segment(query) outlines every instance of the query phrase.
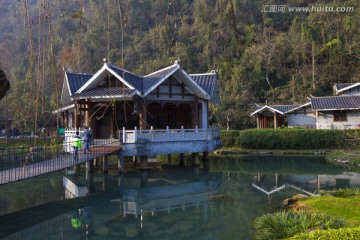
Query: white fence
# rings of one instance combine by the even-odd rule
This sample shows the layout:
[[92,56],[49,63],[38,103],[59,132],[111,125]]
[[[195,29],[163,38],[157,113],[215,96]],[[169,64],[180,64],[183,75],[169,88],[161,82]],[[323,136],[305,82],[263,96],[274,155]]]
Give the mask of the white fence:
[[145,142],[167,142],[195,140],[211,140],[216,138],[220,138],[220,133],[219,129],[215,128],[205,129],[198,129],[197,127],[194,129],[184,129],[183,127],[180,129],[169,129],[169,127],[163,130],[154,130],[152,126],[150,130],[138,130],[135,126],[135,130],[126,130],[124,127],[120,134],[119,139],[121,139],[122,144],[130,143]]
[[85,128],[66,128],[65,130],[65,134],[64,138],[63,147],[64,152],[73,152],[73,149],[71,145],[71,141],[72,137],[78,133],[78,136],[83,136],[83,134],[85,130]]
[[[151,155],[147,153],[162,154],[176,152],[176,149],[182,149],[187,152],[197,151],[211,151],[220,148],[221,146],[220,130],[218,128],[200,129],[196,127],[193,129],[185,129],[182,127],[179,129],[169,129],[169,128],[158,130],[159,129],[154,130],[152,126],[149,130],[138,130],[135,126],[135,130],[127,130],[124,128],[117,133],[118,139],[111,138],[107,139],[92,139],[92,145],[107,146],[121,145],[125,155],[123,156],[132,156],[144,154]],[[65,129],[65,138],[63,146],[65,152],[72,152],[71,141],[72,136],[78,131],[81,137],[84,129],[79,128],[77,129]]]

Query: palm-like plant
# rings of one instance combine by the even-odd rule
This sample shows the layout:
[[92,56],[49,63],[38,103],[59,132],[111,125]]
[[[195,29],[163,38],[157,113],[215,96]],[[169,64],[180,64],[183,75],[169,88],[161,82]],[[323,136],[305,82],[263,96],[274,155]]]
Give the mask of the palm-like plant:
[[343,227],[345,223],[343,220],[335,218],[322,214],[318,213],[314,213],[302,211],[282,211],[276,213],[263,215],[255,220],[254,226],[256,230],[256,239],[266,240],[267,239],[284,239],[293,236],[298,233],[307,232],[314,230],[321,229],[335,229]]

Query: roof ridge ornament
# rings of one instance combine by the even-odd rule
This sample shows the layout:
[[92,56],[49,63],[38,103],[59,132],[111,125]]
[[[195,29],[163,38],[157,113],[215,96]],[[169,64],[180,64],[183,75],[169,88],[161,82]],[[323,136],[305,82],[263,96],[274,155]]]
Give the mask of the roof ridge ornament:
[[178,65],[181,61],[179,57],[177,58],[179,59],[175,60],[174,65]]
[[63,71],[65,71],[67,73],[73,73],[73,71],[69,68],[67,68],[63,66]]

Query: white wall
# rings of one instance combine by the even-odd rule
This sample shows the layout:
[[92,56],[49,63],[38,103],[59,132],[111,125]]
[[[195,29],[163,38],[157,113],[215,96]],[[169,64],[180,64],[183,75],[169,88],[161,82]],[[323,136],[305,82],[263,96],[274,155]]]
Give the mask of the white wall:
[[288,126],[289,128],[296,127],[315,128],[316,128],[316,123],[315,114],[313,113],[311,108],[306,108],[306,114],[304,114],[303,109],[296,113],[297,114],[293,113],[287,115],[288,122]]
[[317,125],[317,129],[349,129],[360,128],[360,111],[347,111],[347,121],[341,122],[334,122],[333,119],[333,112],[331,111],[324,111],[319,113]]

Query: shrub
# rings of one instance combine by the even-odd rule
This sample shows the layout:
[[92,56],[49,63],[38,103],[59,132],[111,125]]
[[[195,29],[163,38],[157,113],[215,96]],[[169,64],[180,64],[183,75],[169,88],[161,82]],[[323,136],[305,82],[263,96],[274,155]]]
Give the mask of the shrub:
[[241,131],[231,130],[226,130],[228,131],[223,130],[219,133],[221,134],[222,146],[225,147],[235,147],[236,145],[236,140],[240,132]]
[[343,188],[345,189],[340,189],[328,191],[322,191],[321,194],[323,195],[327,195],[329,194],[335,197],[343,198],[347,198],[351,197],[360,196],[360,189],[356,188],[353,189],[349,188]]
[[255,219],[254,225],[256,230],[256,234],[255,235],[256,239],[266,240],[269,239],[283,239],[288,238],[301,233],[311,231],[318,229],[324,229],[339,228],[344,226],[344,221],[342,220],[318,213],[311,213],[303,211],[296,212],[294,211],[282,211],[271,214],[267,214]]
[[308,233],[304,233],[298,234],[290,238],[287,239],[290,240],[340,240],[338,239],[345,240],[356,240],[360,239],[360,227],[356,228],[343,228],[337,229],[323,230],[313,231]]
[[346,136],[345,131],[339,130],[328,130],[306,129],[249,129],[240,131],[236,139],[235,146],[239,146],[244,148],[253,149],[314,149],[331,148],[339,146],[343,142],[345,141]]

